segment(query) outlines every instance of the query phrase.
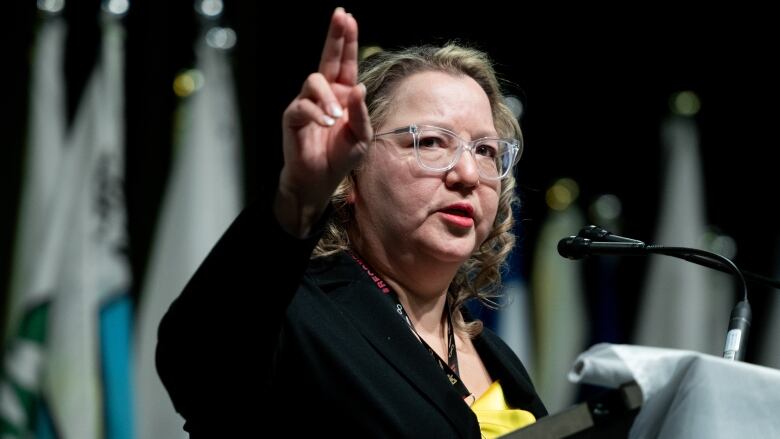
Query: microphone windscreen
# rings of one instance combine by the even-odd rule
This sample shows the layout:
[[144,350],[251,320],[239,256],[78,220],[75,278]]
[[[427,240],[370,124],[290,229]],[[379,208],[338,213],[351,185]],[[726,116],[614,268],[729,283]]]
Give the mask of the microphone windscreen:
[[562,256],[569,259],[581,259],[588,254],[584,251],[587,246],[586,244],[590,240],[574,236],[570,236],[560,240],[557,246],[558,253]]

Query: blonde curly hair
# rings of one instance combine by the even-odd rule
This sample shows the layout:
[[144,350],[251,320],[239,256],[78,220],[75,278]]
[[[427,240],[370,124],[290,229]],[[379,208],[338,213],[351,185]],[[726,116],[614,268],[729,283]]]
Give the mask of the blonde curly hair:
[[[475,80],[486,93],[490,103],[498,136],[522,139],[518,121],[506,105],[492,62],[484,52],[456,44],[449,44],[442,47],[428,46],[412,47],[392,52],[379,52],[362,61],[360,65],[359,81],[366,85],[366,100],[373,127],[380,127],[388,117],[397,87],[403,80],[416,73],[433,71],[446,73],[456,76],[465,75]],[[459,310],[468,299],[475,298],[494,308],[501,284],[501,269],[515,242],[515,237],[512,231],[514,221],[512,208],[516,201],[514,176],[510,173],[501,183],[497,212],[492,230],[482,245],[459,269],[448,290],[448,302],[452,310],[453,326],[472,337],[482,332],[482,321],[465,322]],[[322,257],[350,248],[348,232],[349,226],[354,219],[353,206],[348,202],[358,170],[344,179],[332,196],[331,201],[335,211],[313,253],[313,257]]]

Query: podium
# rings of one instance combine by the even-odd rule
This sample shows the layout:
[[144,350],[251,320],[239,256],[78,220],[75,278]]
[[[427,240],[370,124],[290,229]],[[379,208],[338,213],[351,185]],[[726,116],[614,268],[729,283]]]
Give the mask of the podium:
[[734,361],[690,351],[626,345],[598,344],[579,356],[569,375],[569,380],[613,389],[595,398],[539,420],[535,423],[501,437],[514,439],[539,438],[732,438],[780,438],[780,370]]

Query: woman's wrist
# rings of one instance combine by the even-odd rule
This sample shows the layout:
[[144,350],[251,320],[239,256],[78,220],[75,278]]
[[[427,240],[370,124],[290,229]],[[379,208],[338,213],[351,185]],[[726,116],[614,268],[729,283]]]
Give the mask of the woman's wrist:
[[310,236],[314,226],[322,216],[328,204],[328,199],[326,196],[323,201],[317,200],[305,199],[298,193],[288,190],[281,182],[276,192],[273,207],[274,215],[282,228],[291,235],[299,239],[304,239]]

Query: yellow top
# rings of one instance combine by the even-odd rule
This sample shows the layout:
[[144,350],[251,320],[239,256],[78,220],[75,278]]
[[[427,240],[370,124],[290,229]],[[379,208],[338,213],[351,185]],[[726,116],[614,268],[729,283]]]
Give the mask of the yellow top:
[[481,434],[483,438],[492,439],[505,434],[532,423],[536,420],[533,414],[524,410],[510,408],[506,403],[502,389],[498,381],[494,381],[486,391],[471,405],[471,409],[475,412],[480,426]]

